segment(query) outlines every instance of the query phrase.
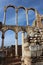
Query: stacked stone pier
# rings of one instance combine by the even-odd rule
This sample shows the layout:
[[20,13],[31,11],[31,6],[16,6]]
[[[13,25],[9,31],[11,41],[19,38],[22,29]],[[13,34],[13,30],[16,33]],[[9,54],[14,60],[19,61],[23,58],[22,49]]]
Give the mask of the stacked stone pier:
[[[32,32],[23,40],[25,40],[24,47],[24,56],[23,59],[24,57],[23,61],[24,59],[23,63],[25,63],[22,65],[26,65],[24,64],[29,65],[43,65],[43,29],[38,28],[34,28],[33,33]],[[31,35],[31,33],[32,33],[32,34]]]

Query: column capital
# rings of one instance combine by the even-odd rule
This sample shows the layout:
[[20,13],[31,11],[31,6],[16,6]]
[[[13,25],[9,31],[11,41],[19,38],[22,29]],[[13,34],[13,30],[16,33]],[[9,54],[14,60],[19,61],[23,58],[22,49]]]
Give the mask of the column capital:
[[28,9],[26,7],[26,12],[28,15]]
[[6,5],[4,8],[4,12],[6,12]]
[[18,13],[18,9],[16,7],[16,13]]

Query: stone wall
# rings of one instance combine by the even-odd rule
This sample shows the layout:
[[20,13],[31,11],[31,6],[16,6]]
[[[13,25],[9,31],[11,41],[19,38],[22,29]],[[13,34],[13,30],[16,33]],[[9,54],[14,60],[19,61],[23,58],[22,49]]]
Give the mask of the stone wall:
[[24,58],[23,61],[24,59],[24,64],[22,65],[43,65],[43,29],[38,28],[34,28],[33,33],[32,32],[28,34],[28,36],[23,40],[25,40],[24,47]]

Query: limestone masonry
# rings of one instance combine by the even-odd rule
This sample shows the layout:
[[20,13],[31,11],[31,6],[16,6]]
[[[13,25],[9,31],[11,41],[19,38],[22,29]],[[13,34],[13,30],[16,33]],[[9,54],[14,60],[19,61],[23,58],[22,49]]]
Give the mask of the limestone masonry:
[[[15,33],[16,42],[15,49],[15,56],[18,57],[18,32],[22,31],[22,52],[21,65],[43,65],[43,21],[42,23],[43,19],[43,15],[40,15],[36,9],[32,8],[27,8],[20,6],[22,7],[18,7],[18,8],[12,5],[9,5],[8,7],[7,5],[4,9],[4,21],[3,25],[0,21],[0,31],[2,31],[2,46],[0,52],[1,50],[4,51],[4,35],[7,30],[13,30]],[[6,23],[6,15],[7,9],[10,7],[11,7],[15,9],[16,13],[16,25],[8,25],[4,24]],[[26,13],[26,21],[27,25],[25,26],[18,26],[18,12],[20,8],[24,9]],[[28,23],[28,11],[31,10],[35,12],[35,17],[36,15],[35,21],[34,19],[33,23],[31,27]],[[26,36],[25,34],[26,32]],[[12,65],[13,65],[13,64],[12,63]]]

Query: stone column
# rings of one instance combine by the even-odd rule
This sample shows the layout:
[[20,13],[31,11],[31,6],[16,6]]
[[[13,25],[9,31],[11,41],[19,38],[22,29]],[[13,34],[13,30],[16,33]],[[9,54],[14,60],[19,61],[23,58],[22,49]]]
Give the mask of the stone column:
[[2,33],[2,50],[4,47],[4,33]]
[[24,65],[24,35],[25,35],[23,31],[22,32],[22,57],[21,62],[22,60],[22,65]]
[[26,8],[26,22],[28,26],[28,10]]
[[16,25],[18,25],[18,10],[16,8]]
[[4,7],[4,24],[5,26],[6,18],[6,7]]
[[18,33],[16,33],[15,45],[15,56],[18,57]]

